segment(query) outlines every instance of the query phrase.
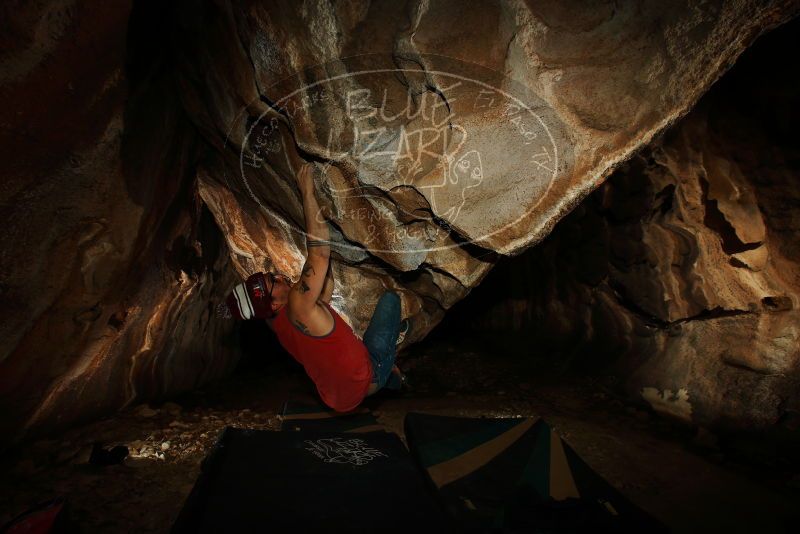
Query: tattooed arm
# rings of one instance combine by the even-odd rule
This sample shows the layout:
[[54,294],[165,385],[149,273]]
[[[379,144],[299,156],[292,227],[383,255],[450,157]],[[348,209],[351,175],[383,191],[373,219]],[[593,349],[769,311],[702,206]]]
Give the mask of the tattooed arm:
[[333,319],[325,309],[316,303],[322,296],[329,268],[330,249],[329,244],[329,232],[327,223],[320,213],[320,208],[315,195],[311,164],[305,164],[298,173],[297,181],[302,197],[307,238],[307,258],[299,280],[291,289],[288,305],[289,317],[301,330],[312,335],[323,335],[330,331]]

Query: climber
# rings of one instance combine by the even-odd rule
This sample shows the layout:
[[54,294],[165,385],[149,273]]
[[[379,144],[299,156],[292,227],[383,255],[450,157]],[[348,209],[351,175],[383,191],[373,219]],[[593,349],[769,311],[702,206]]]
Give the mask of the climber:
[[329,229],[321,214],[315,194],[311,163],[303,164],[296,176],[302,199],[306,229],[307,257],[299,280],[294,284],[284,275],[269,272],[252,274],[245,282],[237,285],[226,300],[224,314],[240,319],[263,318],[270,325],[282,345],[305,369],[326,405],[338,411],[348,411],[357,407],[365,397],[383,388],[400,389],[406,378],[395,365],[396,347],[408,330],[409,320],[401,320],[401,303],[398,294],[392,291],[385,292],[380,298],[362,340],[357,337],[349,326],[330,305],[334,284],[330,260]]

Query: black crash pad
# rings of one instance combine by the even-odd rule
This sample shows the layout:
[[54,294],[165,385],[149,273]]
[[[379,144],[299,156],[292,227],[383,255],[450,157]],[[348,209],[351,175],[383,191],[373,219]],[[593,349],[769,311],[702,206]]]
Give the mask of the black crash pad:
[[446,518],[403,444],[396,435],[381,431],[356,434],[306,431],[276,432],[227,428],[204,463],[201,474],[173,528],[173,532],[303,532],[311,530],[340,531],[407,531],[420,528],[448,531]]

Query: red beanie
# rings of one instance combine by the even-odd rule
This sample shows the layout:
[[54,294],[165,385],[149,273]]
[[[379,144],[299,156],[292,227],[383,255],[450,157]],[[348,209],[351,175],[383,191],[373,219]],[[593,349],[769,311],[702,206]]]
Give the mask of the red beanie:
[[266,319],[274,317],[275,314],[271,307],[271,301],[264,273],[256,273],[247,278],[245,282],[236,285],[233,290],[226,299],[227,306],[230,311],[232,316],[237,319],[250,319],[255,318]]

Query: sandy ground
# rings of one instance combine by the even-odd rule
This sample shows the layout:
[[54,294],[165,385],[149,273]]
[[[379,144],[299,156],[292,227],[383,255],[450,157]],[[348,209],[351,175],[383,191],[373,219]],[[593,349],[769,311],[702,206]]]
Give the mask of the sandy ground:
[[[678,532],[791,532],[800,522],[798,476],[784,465],[769,468],[733,457],[714,435],[679,425],[615,399],[606,386],[609,378],[556,378],[518,361],[505,361],[486,352],[431,341],[405,357],[405,362],[413,389],[401,396],[380,394],[366,403],[386,427],[402,436],[403,417],[408,411],[467,416],[540,416],[549,421],[593,468],[640,506]],[[313,398],[313,388],[296,365],[278,357],[275,361],[252,363],[231,379],[158,406],[141,405],[112,417],[28,444],[5,454],[0,467],[0,524],[34,504],[58,496],[67,497],[72,517],[84,532],[168,532],[199,472],[200,463],[225,426],[277,430],[281,424],[277,414],[285,399]],[[87,464],[92,444],[97,441],[107,446],[126,445],[131,452],[122,465],[103,467]]]

